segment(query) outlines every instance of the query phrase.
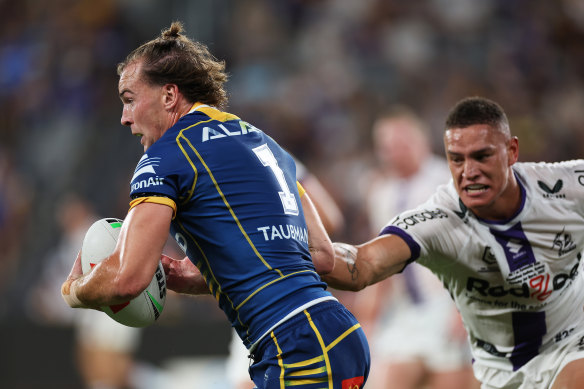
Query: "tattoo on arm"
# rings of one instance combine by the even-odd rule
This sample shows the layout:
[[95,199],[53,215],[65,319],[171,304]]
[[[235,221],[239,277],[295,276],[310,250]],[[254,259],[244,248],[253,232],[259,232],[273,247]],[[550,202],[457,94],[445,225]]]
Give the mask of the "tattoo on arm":
[[343,243],[338,242],[334,242],[333,246],[335,253],[335,257],[345,262],[350,276],[351,281],[356,281],[359,276],[359,271],[356,264],[358,250],[355,246]]
[[351,280],[353,281],[357,280],[358,276],[359,276],[359,272],[357,268],[356,263],[347,263],[347,268],[349,272],[351,275]]

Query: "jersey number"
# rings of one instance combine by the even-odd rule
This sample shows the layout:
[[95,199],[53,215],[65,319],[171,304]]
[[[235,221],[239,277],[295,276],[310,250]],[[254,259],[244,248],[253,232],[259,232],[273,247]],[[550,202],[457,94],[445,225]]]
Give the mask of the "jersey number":
[[281,189],[278,193],[283,206],[284,212],[285,214],[294,215],[298,215],[299,211],[295,196],[290,190],[285,178],[284,173],[278,165],[277,161],[267,144],[264,144],[253,149],[254,152],[264,166],[269,167],[272,171]]

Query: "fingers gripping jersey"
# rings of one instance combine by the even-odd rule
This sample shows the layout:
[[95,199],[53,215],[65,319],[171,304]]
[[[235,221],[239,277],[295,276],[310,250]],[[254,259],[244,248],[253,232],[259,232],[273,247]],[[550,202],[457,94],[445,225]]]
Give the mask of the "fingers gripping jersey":
[[400,214],[383,230],[382,234],[398,234],[408,242],[415,259],[432,270],[442,281],[453,297],[469,333],[475,364],[506,370],[517,370],[537,355],[584,330],[584,280],[581,263],[584,246],[584,160],[558,163],[517,163],[513,168],[521,187],[522,203],[520,210],[512,219],[503,222],[491,223],[477,218],[461,203],[452,183],[441,187],[429,201],[416,209]]
[[212,293],[238,333],[248,347],[270,328],[292,311],[315,299],[330,296],[314,269],[308,247],[308,236],[296,182],[295,164],[291,156],[260,130],[234,116],[207,106],[198,105],[192,112],[182,118],[148,149],[137,166],[131,185],[131,197],[166,196],[176,203],[176,216],[172,221],[171,234],[180,246],[201,271]]

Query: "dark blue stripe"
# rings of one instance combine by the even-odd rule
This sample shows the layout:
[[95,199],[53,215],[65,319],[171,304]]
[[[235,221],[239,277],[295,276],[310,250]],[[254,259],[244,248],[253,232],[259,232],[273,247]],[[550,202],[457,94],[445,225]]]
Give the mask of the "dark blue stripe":
[[510,358],[514,371],[519,369],[533,358],[539,354],[539,349],[542,344],[542,340],[547,331],[546,323],[545,312],[513,312],[512,317],[513,331],[515,339],[515,346]]
[[490,231],[504,250],[510,271],[512,272],[525,266],[536,262],[530,243],[523,231],[521,223],[519,222],[507,230],[501,231],[491,228]]
[[386,227],[380,232],[379,236],[383,235],[387,235],[391,234],[396,235],[403,239],[409,247],[411,252],[411,256],[407,263],[411,263],[419,258],[421,249],[418,243],[407,233],[403,230],[397,227],[391,225]]

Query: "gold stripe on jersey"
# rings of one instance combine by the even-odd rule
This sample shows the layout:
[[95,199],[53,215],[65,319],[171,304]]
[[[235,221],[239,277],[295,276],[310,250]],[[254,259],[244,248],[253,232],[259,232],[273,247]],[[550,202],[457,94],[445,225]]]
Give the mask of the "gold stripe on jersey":
[[219,110],[213,107],[212,107],[198,102],[194,104],[192,109],[205,113],[208,116],[213,120],[215,120],[223,122],[233,120],[242,120],[235,115],[225,112]]
[[297,182],[297,187],[299,192],[299,196],[302,197],[306,192],[306,191],[300,183],[300,182],[297,181],[296,184]]
[[328,345],[325,345],[322,335],[314,323],[308,310],[304,310],[303,312],[317,339],[322,350],[322,354],[307,360],[290,363],[286,363],[282,359],[282,352],[280,348],[276,337],[273,330],[270,334],[278,353],[277,358],[280,369],[279,380],[281,388],[285,388],[304,385],[311,385],[320,384],[328,389],[332,389],[334,384],[331,369],[329,354],[330,350],[338,344],[350,334],[362,326],[358,323],[345,331]]
[[362,326],[358,323],[357,323],[347,330],[336,339],[330,344],[326,347],[327,352],[331,349],[342,340],[350,334]]
[[[311,369],[301,370],[287,374],[288,377],[298,377],[310,375],[314,375],[322,373],[326,371],[324,366],[320,367]],[[321,379],[319,379],[320,381],[318,382],[325,382]]]
[[322,350],[326,367],[328,378],[328,388],[333,389],[333,382],[331,373],[331,369],[330,360],[328,354],[328,349],[325,345],[322,336],[319,331],[316,327],[313,321],[309,312],[306,309],[304,312],[308,320],[310,325],[314,332],[317,338]]
[[[194,194],[197,178],[197,169],[187,150],[191,150],[207,172],[217,191],[242,234],[255,254],[268,269],[275,271],[280,277],[264,285],[254,291],[241,303],[236,307],[226,294],[224,294],[218,281],[213,273],[212,269],[208,260],[202,249],[191,234],[181,225],[181,229],[188,234],[197,247],[209,269],[208,280],[209,288],[215,299],[219,300],[220,295],[224,295],[225,297],[237,314],[237,319],[242,326],[246,326],[239,317],[239,309],[255,295],[264,288],[291,275],[284,275],[281,270],[271,267],[259,252],[246,232],[224,194],[210,169],[197,149],[185,135],[184,132],[197,126],[214,120],[223,122],[233,120],[241,120],[237,116],[221,111],[209,106],[200,106],[203,104],[197,103],[192,108],[209,116],[211,119],[198,122],[181,130],[176,137],[176,142],[195,173],[195,178],[186,198],[180,200],[182,205],[190,200]],[[304,195],[306,191],[297,180],[297,185],[300,196]],[[314,271],[309,270],[293,273],[295,274]]]
[[[210,277],[204,279],[207,283],[210,293],[218,302],[222,294],[229,303],[234,311],[237,312],[237,319],[241,326],[247,327],[247,325],[241,320],[239,316],[239,312],[235,308],[235,306],[227,294],[223,293],[221,286],[217,280],[213,272],[208,259],[204,251],[195,238],[182,224],[181,222],[177,220],[177,223],[182,231],[194,242],[205,263],[207,264],[207,267]],[[201,260],[198,260],[196,266],[200,269],[203,264]]]
[[[207,265],[207,270],[202,271],[201,274],[207,283],[210,293],[219,301],[219,297],[222,293],[221,287],[219,283],[216,279],[209,264],[208,258],[206,257],[205,253],[195,238],[183,225],[180,221],[176,221],[182,231],[194,242],[204,261]],[[199,270],[202,266],[202,261],[197,261],[196,265]],[[232,301],[231,303],[232,307],[234,307]]]
[[[270,266],[259,252],[247,234],[219,186],[211,170],[205,162],[203,158],[198,151],[189,141],[182,133],[189,128],[191,128],[194,126],[191,126],[180,131],[177,141],[180,143],[181,138],[185,140],[189,145],[192,150],[196,155],[199,160],[204,167],[213,183],[218,193],[222,199],[228,210],[241,232],[256,255],[269,270],[275,270],[282,278],[283,276],[282,272],[278,269],[275,269]],[[194,125],[200,124],[200,122]]]
[[195,179],[194,177],[193,182],[186,198],[182,199],[181,204],[182,205],[186,204],[190,200],[193,195],[198,177],[198,171],[194,163],[191,159],[181,143],[180,140],[181,137],[186,140],[186,141],[191,148],[194,148],[188,139],[185,138],[182,134],[182,132],[202,123],[209,122],[210,120],[199,122],[182,130],[177,136],[175,140],[178,146],[189,163],[195,174]]
[[313,273],[315,271],[311,270],[304,270],[296,272],[295,272],[285,275],[283,275],[279,278],[273,280],[263,285],[250,294],[249,294],[247,298],[239,304],[236,308],[236,310],[238,310],[248,301],[256,294],[266,287],[274,283],[286,278],[297,274],[309,272]]
[[190,148],[194,150],[194,147],[188,139],[183,136],[182,132],[204,123],[206,123],[214,120],[223,122],[231,120],[240,120],[240,118],[235,115],[225,112],[219,110],[210,106],[197,102],[192,106],[191,110],[197,110],[207,115],[211,119],[203,121],[200,121],[192,125],[181,130],[177,136],[176,141],[183,154],[187,159],[195,174],[195,178],[186,198],[182,199],[181,204],[186,204],[193,195],[198,176],[198,172],[195,165],[184,148],[180,141],[180,138],[184,139],[188,144]]
[[145,197],[141,197],[134,199],[130,202],[130,210],[136,206],[142,203],[154,203],[168,206],[172,208],[173,212],[172,219],[175,219],[177,210],[176,203],[171,199],[167,197],[155,196],[149,196]]
[[324,356],[320,355],[311,359],[294,363],[288,363],[283,366],[286,368],[293,368],[309,366],[318,363],[322,362],[324,360]]
[[279,345],[275,335],[273,331],[269,334],[273,340],[278,352],[277,354],[278,364],[280,367],[280,377],[279,375],[280,387],[281,389],[285,388],[284,375],[285,372],[283,364],[282,355],[282,351]]

